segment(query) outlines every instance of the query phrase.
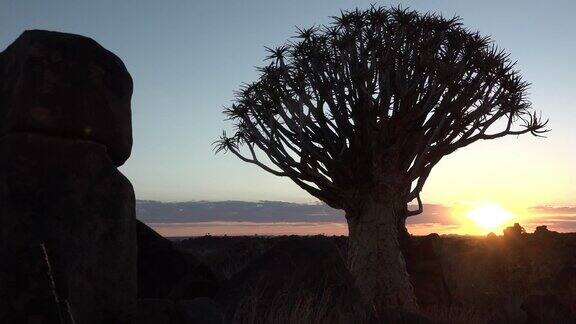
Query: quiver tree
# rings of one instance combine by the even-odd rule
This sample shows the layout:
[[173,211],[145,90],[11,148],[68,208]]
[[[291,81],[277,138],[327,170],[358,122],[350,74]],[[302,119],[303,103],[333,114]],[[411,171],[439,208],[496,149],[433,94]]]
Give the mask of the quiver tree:
[[[216,150],[230,151],[246,162],[254,164],[275,175],[289,178],[306,191],[331,206],[345,211],[349,229],[348,265],[365,299],[378,313],[394,307],[415,310],[417,306],[398,241],[406,217],[423,212],[419,195],[433,167],[445,156],[476,141],[529,133],[539,136],[547,125],[532,111],[526,95],[528,84],[524,82],[506,53],[494,46],[490,39],[465,29],[458,18],[447,19],[433,14],[422,15],[414,11],[373,7],[367,10],[344,12],[333,18],[332,25],[299,30],[295,40],[276,48],[269,48],[269,64],[259,69],[261,75],[257,81],[243,86],[237,93],[235,101],[224,113],[234,122],[235,133],[228,137],[225,132],[217,143]],[[409,210],[408,203],[417,201],[417,209]]]

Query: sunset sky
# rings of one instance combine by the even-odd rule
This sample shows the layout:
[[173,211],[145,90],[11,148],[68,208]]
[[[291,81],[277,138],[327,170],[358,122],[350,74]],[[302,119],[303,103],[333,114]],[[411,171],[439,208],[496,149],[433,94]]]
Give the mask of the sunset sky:
[[[240,83],[256,79],[255,66],[263,65],[264,47],[282,44],[294,34],[295,26],[329,23],[329,16],[337,14],[339,9],[366,8],[375,1],[120,1],[0,0],[0,51],[26,29],[46,29],[80,34],[91,37],[123,59],[134,80],[135,86],[132,104],[133,113],[134,147],[131,158],[121,169],[133,183],[138,198],[165,201],[222,200],[313,202],[317,201],[288,180],[278,178],[241,162],[231,155],[214,155],[211,144],[229,124],[223,121],[222,106],[228,105]],[[474,144],[447,157],[436,166],[422,192],[423,202],[449,206],[463,217],[473,208],[489,204],[500,205],[518,218],[528,217],[527,207],[548,205],[573,207],[576,202],[576,116],[575,112],[576,39],[573,34],[576,29],[576,1],[413,1],[375,2],[381,5],[399,5],[419,10],[438,12],[447,16],[460,15],[467,27],[492,37],[497,44],[509,52],[527,81],[531,82],[530,97],[536,110],[549,119],[552,130],[546,138],[514,137]]]

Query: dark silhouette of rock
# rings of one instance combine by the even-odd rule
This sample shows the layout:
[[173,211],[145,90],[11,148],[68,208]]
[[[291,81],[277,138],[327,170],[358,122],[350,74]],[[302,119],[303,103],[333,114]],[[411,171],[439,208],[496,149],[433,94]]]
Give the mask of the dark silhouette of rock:
[[117,56],[105,49],[92,39],[83,36],[40,30],[31,30],[25,32],[4,51],[0,55],[0,135],[10,133],[38,133],[66,138],[81,139],[103,144],[116,166],[123,164],[130,155],[132,142],[130,101],[133,87],[132,80],[123,63]]
[[5,303],[2,311],[0,311],[0,323],[9,324],[37,322],[44,323],[70,324],[74,322],[69,307],[68,301],[59,297],[55,286],[50,263],[43,244],[29,246],[18,251],[19,258],[10,258],[17,261],[9,264],[17,275],[12,277],[15,280],[3,287],[13,294],[10,299],[3,299],[1,303]]
[[494,232],[490,232],[487,236],[486,238],[490,240],[497,240],[498,238],[498,237]]
[[244,269],[232,277],[218,295],[217,299],[226,309],[228,318],[246,310],[238,309],[245,301],[255,297],[252,301],[256,316],[264,316],[280,303],[287,305],[296,305],[296,300],[304,298],[311,298],[316,306],[327,302],[326,307],[339,317],[331,319],[335,322],[352,322],[361,320],[353,317],[367,310],[354,284],[353,279],[346,267],[340,251],[329,238],[314,237],[287,239],[279,242],[268,251],[256,259]]
[[210,298],[204,297],[199,297],[192,300],[182,300],[177,303],[178,309],[182,322],[182,323],[193,324],[218,324],[223,323],[224,315],[220,305]]
[[127,317],[135,308],[136,285],[136,247],[134,201],[134,194],[131,184],[116,168],[106,153],[105,147],[96,143],[77,140],[70,140],[35,134],[19,134],[0,137],[0,156],[11,158],[0,159],[0,245],[2,265],[7,273],[15,273],[6,261],[17,257],[14,253],[31,244],[44,243],[51,262],[58,295],[70,301],[71,308],[78,323],[98,322],[102,315],[117,319]]
[[209,267],[202,263],[197,261],[193,256],[189,255],[187,256],[188,264],[188,271],[184,277],[176,284],[168,296],[168,298],[175,300],[182,299],[190,300],[199,297],[209,297],[211,298],[216,296],[221,286],[220,281],[221,283],[222,278],[217,277]]
[[[56,294],[61,301],[67,301],[75,323],[127,323],[133,321],[136,308],[136,255],[135,200],[132,185],[116,168],[129,156],[131,143],[130,109],[131,79],[120,60],[93,41],[82,36],[42,31],[28,31],[20,37],[0,55],[0,189],[0,300],[11,300],[26,286],[21,280],[21,268],[12,266],[25,257],[28,247],[43,244],[50,261]],[[9,313],[16,309],[5,308],[2,312]]]
[[559,232],[551,231],[544,225],[540,225],[542,226],[537,226],[534,232],[534,235],[539,238],[547,237],[551,237],[558,233]]
[[138,262],[138,298],[164,298],[168,296],[176,284],[181,281],[188,271],[187,261],[183,254],[173,246],[172,242],[158,234],[142,222],[137,221]]
[[187,299],[193,299],[197,297],[214,297],[218,291],[220,279],[214,274],[210,268],[200,262],[192,255],[176,248],[171,241],[161,236],[142,222],[137,221],[138,250],[138,298],[167,298],[172,300]]
[[503,230],[504,238],[519,238],[524,234],[526,233],[525,229],[518,223],[516,223],[512,226],[508,227]]

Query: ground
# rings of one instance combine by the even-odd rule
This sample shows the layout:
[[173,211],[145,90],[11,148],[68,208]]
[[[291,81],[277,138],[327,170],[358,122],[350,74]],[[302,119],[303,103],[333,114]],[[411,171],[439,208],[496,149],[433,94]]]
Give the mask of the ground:
[[[421,308],[420,321],[442,322],[493,323],[574,322],[576,310],[576,234],[562,234],[546,231],[535,234],[509,233],[505,236],[490,235],[486,237],[429,235],[425,237],[412,237],[411,242],[403,244],[410,274]],[[336,319],[343,321],[351,316],[371,322],[370,314],[352,307],[336,314],[332,303],[341,303],[351,296],[339,294],[335,287],[340,287],[347,291],[353,290],[344,269],[347,238],[342,236],[295,237],[291,236],[269,237],[205,237],[172,240],[177,248],[192,255],[210,268],[221,281],[220,290],[214,294],[227,313],[241,322],[254,323],[284,316],[284,322],[291,322],[287,317],[305,316],[309,322]],[[276,282],[270,292],[262,286],[263,282]],[[234,288],[259,286],[258,292]],[[255,294],[267,300],[261,302],[255,301]],[[311,283],[305,281],[306,276],[317,278]],[[326,300],[338,295],[339,301]],[[319,312],[317,308],[323,305],[325,310]]]

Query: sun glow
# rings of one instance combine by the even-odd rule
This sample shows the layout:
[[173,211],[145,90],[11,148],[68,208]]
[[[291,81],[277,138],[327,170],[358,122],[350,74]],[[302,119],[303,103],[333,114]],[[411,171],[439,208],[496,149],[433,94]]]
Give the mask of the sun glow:
[[477,226],[484,230],[491,230],[491,231],[499,229],[505,222],[511,219],[513,215],[505,209],[499,205],[495,204],[483,204],[472,210],[467,214],[468,218],[472,220]]

